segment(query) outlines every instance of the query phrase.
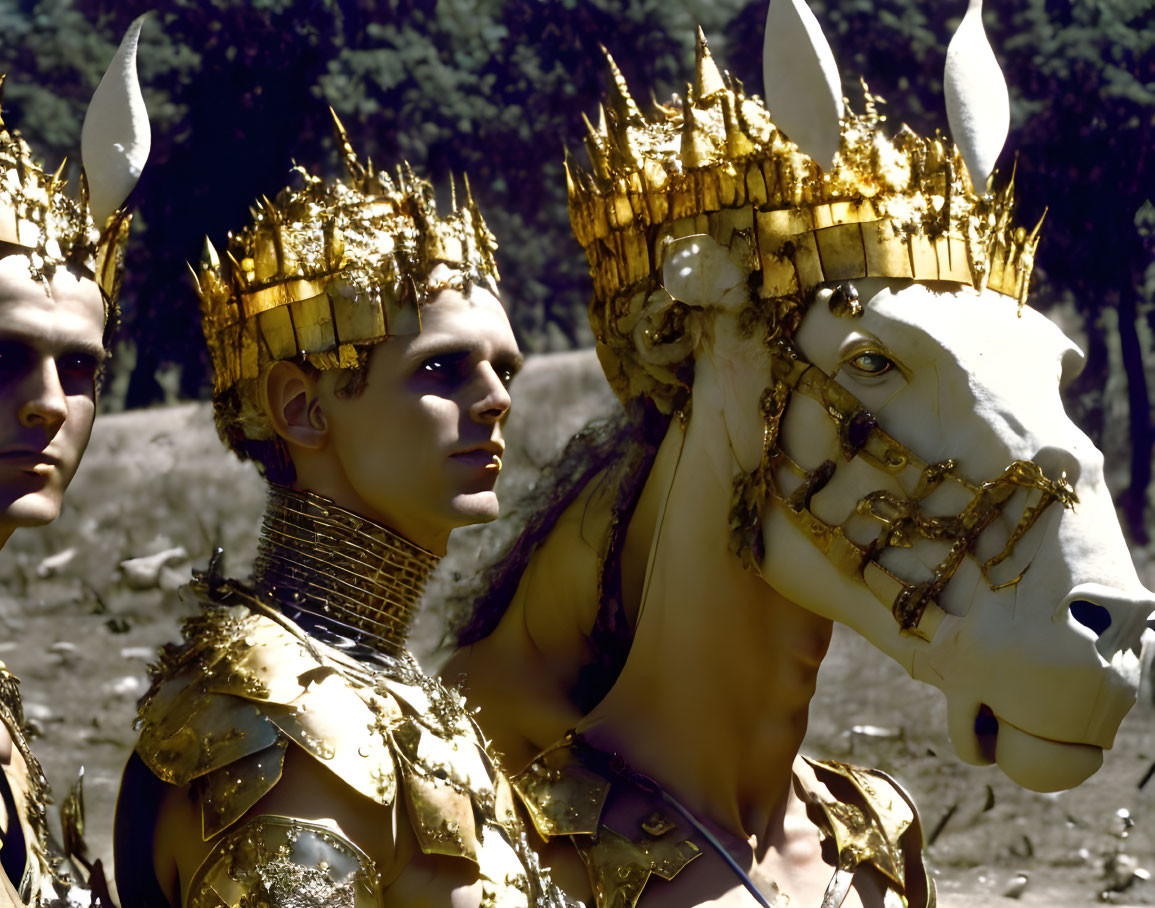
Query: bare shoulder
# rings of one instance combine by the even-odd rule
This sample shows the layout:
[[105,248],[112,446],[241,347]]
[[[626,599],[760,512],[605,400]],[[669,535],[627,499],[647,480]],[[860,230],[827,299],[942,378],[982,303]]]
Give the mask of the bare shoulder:
[[480,722],[500,752],[507,756],[509,768],[516,770],[535,756],[544,744],[557,738],[582,716],[567,696],[591,656],[588,641],[598,609],[597,591],[583,580],[597,575],[612,518],[613,490],[606,484],[594,480],[562,514],[530,562],[499,624],[488,636],[456,652],[441,674],[450,686],[462,685],[470,705],[480,709]]

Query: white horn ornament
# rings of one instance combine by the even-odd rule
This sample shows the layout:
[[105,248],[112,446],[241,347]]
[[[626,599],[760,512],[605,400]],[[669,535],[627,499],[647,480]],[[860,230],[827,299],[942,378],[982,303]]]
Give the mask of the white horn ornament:
[[90,209],[97,227],[103,227],[108,217],[122,205],[139,179],[151,148],[151,134],[148,116],[136,71],[136,54],[144,18],[142,14],[130,26],[90,102],[82,128],[81,154],[90,194]]
[[831,169],[834,157],[839,148],[844,107],[839,72],[831,49],[816,18],[804,0],[771,0],[766,21],[763,54],[764,98],[774,122],[803,152],[814,160],[825,170]]
[[968,9],[948,48],[944,74],[944,93],[951,134],[963,157],[976,193],[985,194],[988,181],[1009,132],[1010,114],[1009,97],[1006,81],[988,40],[982,21],[982,0],[970,0]]

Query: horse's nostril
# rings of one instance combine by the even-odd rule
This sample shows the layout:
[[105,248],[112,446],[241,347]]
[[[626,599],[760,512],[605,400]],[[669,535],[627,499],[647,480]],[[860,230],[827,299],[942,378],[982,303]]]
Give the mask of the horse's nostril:
[[996,763],[996,745],[999,728],[999,721],[988,705],[982,704],[974,722],[974,731],[977,738],[981,752],[987,763]]
[[1111,614],[1105,607],[1086,600],[1076,600],[1070,604],[1070,613],[1075,620],[1089,629],[1098,636],[1102,635],[1111,625]]

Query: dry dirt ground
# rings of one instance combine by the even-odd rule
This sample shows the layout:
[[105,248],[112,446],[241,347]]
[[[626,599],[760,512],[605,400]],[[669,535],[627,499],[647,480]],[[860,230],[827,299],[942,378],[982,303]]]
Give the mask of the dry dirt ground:
[[[16,533],[0,557],[0,657],[23,679],[27,715],[37,734],[35,744],[57,793],[63,793],[84,765],[90,842],[97,855],[109,854],[112,813],[119,773],[133,743],[135,702],[146,687],[146,668],[157,645],[176,637],[178,622],[196,606],[178,590],[193,567],[203,567],[214,544],[227,548],[233,573],[244,573],[251,558],[264,493],[255,472],[228,456],[216,438],[207,406],[194,405],[100,417],[88,455],[56,525]],[[1018,892],[1020,903],[1059,906],[1155,903],[1155,882],[1135,881],[1125,892],[1103,896],[1120,864],[1155,869],[1155,782],[1139,787],[1155,758],[1155,709],[1148,689],[1128,718],[1100,773],[1076,790],[1049,796],[1024,792],[993,769],[965,766],[956,759],[946,737],[943,705],[939,694],[908,679],[899,667],[848,631],[839,632],[821,674],[808,741],[809,752],[885,768],[908,785],[921,807],[944,908],[1013,904],[1004,894]],[[518,382],[502,494],[507,499],[528,488],[537,472],[573,430],[613,405],[593,358],[585,353],[533,358]],[[478,553],[503,533],[501,526],[461,533],[430,592],[434,602],[477,562]],[[437,611],[430,609],[419,633],[426,642],[437,639]],[[122,561],[153,558],[121,568]]]

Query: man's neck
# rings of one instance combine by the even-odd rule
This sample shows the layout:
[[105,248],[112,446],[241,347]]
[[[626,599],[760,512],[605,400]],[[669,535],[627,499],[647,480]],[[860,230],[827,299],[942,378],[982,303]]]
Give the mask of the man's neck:
[[[650,476],[665,503],[655,522],[647,581],[638,613],[637,629],[626,665],[611,692],[578,726],[588,743],[619,754],[636,770],[652,777],[698,816],[739,837],[773,835],[773,822],[780,821],[790,789],[792,766],[806,729],[808,706],[831,633],[830,622],[804,610],[779,595],[757,575],[745,570],[727,547],[732,462],[715,457],[720,415],[697,411],[682,442],[673,428]],[[670,445],[681,445],[681,451],[670,457]]]

